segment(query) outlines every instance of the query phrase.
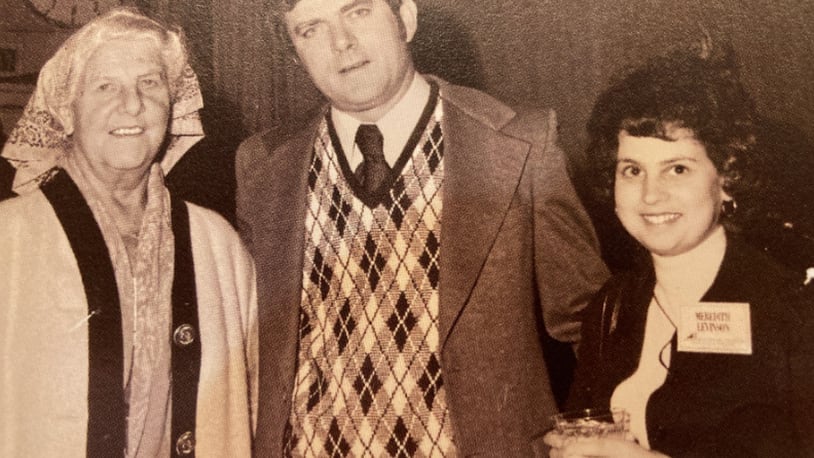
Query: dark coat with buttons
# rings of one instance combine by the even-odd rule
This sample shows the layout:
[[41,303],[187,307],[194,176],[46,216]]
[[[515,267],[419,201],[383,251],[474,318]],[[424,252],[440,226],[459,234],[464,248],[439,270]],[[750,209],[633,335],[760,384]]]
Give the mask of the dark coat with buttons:
[[[0,457],[58,456],[63,457],[121,456],[126,440],[127,405],[123,385],[124,351],[119,296],[113,264],[100,228],[83,195],[66,173],[61,171],[39,190],[0,203],[0,372]],[[199,456],[249,457],[256,398],[256,308],[253,266],[249,255],[232,226],[213,212],[173,198],[171,218],[175,251],[173,280],[173,322],[166,322],[166,340],[172,339],[172,389],[171,438],[167,438],[167,451],[194,447]]]
[[[443,108],[444,160],[443,207],[441,237],[439,328],[442,370],[457,446],[461,455],[531,456],[555,409],[541,339],[543,322],[551,335],[563,341],[576,341],[580,332],[576,314],[608,275],[600,259],[593,228],[568,178],[564,156],[555,143],[556,122],[552,113],[534,112],[519,114],[481,92],[438,81]],[[257,261],[260,320],[260,400],[255,450],[257,456],[278,456],[282,453],[284,429],[290,414],[297,355],[299,311],[302,289],[307,180],[317,128],[324,116],[324,112],[300,132],[282,142],[271,133],[258,134],[244,142],[237,154],[237,208],[239,229]]]
[[[671,457],[814,457],[814,288],[803,286],[804,274],[785,270],[760,252],[729,236],[726,253],[716,279],[701,301],[708,302],[748,302],[750,306],[753,353],[747,355],[677,352],[674,334],[668,373],[664,384],[651,395],[646,408],[646,422],[650,447]],[[643,341],[647,311],[653,294],[655,278],[650,262],[643,262],[639,271],[614,276],[594,298],[586,310],[574,389],[569,399],[569,409],[608,406],[615,387],[631,375],[638,366]]]

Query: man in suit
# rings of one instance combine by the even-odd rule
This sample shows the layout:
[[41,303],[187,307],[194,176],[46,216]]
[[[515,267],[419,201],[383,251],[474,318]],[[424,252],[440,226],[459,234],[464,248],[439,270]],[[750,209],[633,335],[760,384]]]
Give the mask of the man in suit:
[[517,113],[483,93],[415,72],[408,45],[418,26],[415,0],[281,0],[279,16],[305,69],[330,104],[300,132],[282,141],[265,132],[245,141],[237,152],[237,222],[257,261],[260,312],[260,401],[255,448],[258,456],[298,455],[363,456],[462,455],[529,456],[540,446],[542,434],[556,410],[543,351],[544,330],[562,342],[577,342],[580,324],[575,315],[606,278],[592,227],[568,179],[564,156],[556,146],[554,113]]

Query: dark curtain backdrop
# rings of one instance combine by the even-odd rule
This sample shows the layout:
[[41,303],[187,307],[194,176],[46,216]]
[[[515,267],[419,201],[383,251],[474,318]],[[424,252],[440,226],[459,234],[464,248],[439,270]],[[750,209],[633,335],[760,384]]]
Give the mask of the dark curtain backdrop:
[[[814,3],[795,0],[686,0],[681,2],[648,0],[619,0],[613,3],[582,0],[419,0],[419,31],[413,47],[420,68],[468,85],[478,87],[510,104],[528,104],[554,107],[560,115],[563,145],[575,155],[582,149],[584,123],[594,100],[613,74],[667,48],[698,40],[702,26],[714,36],[731,40],[743,63],[743,75],[765,115],[800,127],[809,134],[813,134],[810,120],[814,111],[814,39],[811,26],[814,21]],[[207,0],[166,1],[171,17],[184,25],[215,100],[239,111],[218,114],[235,118],[248,133],[270,126],[284,126],[309,110],[320,100],[300,69],[283,52],[286,46],[271,29],[267,16],[267,1],[211,2]]]
[[[420,71],[437,74],[459,84],[476,87],[512,105],[523,104],[556,109],[560,123],[560,142],[570,159],[575,180],[581,192],[588,177],[583,173],[585,136],[584,127],[594,101],[613,76],[667,50],[697,42],[704,29],[716,40],[730,41],[740,58],[742,75],[768,125],[763,145],[777,158],[772,171],[785,185],[786,194],[776,203],[805,218],[814,212],[808,197],[811,192],[811,142],[814,131],[814,2],[791,0],[685,0],[681,2],[656,0],[619,0],[612,2],[585,0],[416,0],[419,7],[419,30],[411,47]],[[142,0],[143,7],[184,25],[206,90],[208,141],[178,169],[174,182],[192,198],[216,207],[232,218],[233,170],[230,166],[235,145],[241,138],[268,127],[284,131],[298,128],[306,116],[323,101],[302,70],[289,56],[285,41],[271,28],[267,0],[225,2],[206,0]],[[624,264],[630,249],[608,209],[596,208],[585,194],[610,263]]]
[[[696,42],[705,29],[714,39],[731,41],[740,59],[743,77],[768,125],[763,147],[777,159],[768,163],[772,174],[785,185],[783,194],[775,203],[803,218],[814,213],[809,197],[812,193],[811,142],[814,131],[814,2],[795,0],[617,0],[613,2],[581,0],[416,0],[419,7],[419,29],[411,48],[420,71],[436,74],[456,83],[478,88],[510,104],[555,108],[560,120],[560,142],[570,159],[575,180],[581,191],[588,177],[584,176],[584,127],[594,101],[613,76],[657,53]],[[234,222],[234,150],[241,139],[268,127],[283,132],[298,128],[309,113],[322,103],[321,97],[288,53],[286,42],[271,27],[268,12],[269,0],[125,0],[148,13],[184,27],[192,55],[192,64],[200,76],[206,102],[204,121],[208,137],[183,159],[169,176],[169,184],[188,199],[215,208]],[[587,199],[610,261],[626,259],[629,247],[620,240],[613,216]]]

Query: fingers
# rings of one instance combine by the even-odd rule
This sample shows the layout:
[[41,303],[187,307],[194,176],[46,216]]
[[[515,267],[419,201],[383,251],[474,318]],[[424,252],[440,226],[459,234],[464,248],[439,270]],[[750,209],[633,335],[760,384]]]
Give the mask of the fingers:
[[563,450],[559,449],[552,448],[549,453],[549,458],[565,458],[565,456],[562,451]]
[[603,439],[582,439],[569,443],[563,450],[564,456],[582,456],[586,455],[603,457],[610,456],[615,456],[614,452],[616,447],[611,443]]
[[620,438],[587,438],[570,442],[561,449],[562,454],[561,458],[570,457],[580,457],[584,456],[597,457],[614,457],[625,458],[648,457],[654,456],[650,451],[633,442]]
[[544,443],[551,447],[550,458],[608,457],[630,458],[659,456],[640,446],[631,434],[624,438],[612,437],[597,438],[569,437],[559,434],[555,431],[549,431],[543,438]]
[[565,437],[555,431],[550,431],[544,435],[543,440],[545,444],[553,448],[557,449],[562,447],[565,443]]

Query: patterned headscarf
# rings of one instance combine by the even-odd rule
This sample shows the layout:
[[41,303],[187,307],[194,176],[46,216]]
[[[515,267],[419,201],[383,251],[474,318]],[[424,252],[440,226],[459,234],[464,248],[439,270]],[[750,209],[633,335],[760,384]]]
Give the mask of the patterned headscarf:
[[165,175],[175,165],[185,152],[205,136],[198,111],[203,107],[203,100],[196,74],[186,62],[186,53],[180,33],[170,30],[130,8],[118,8],[90,22],[71,36],[43,67],[39,75],[37,85],[21,117],[12,131],[1,154],[17,169],[12,189],[19,194],[32,191],[50,177],[63,156],[70,151],[72,140],[71,134],[61,122],[59,110],[66,100],[70,100],[75,90],[83,62],[79,62],[83,54],[89,55],[94,49],[88,49],[89,41],[105,32],[124,35],[156,31],[164,32],[175,40],[174,46],[180,46],[182,62],[169,62],[162,56],[165,65],[181,68],[180,74],[170,74],[171,112],[166,152],[160,162]]

